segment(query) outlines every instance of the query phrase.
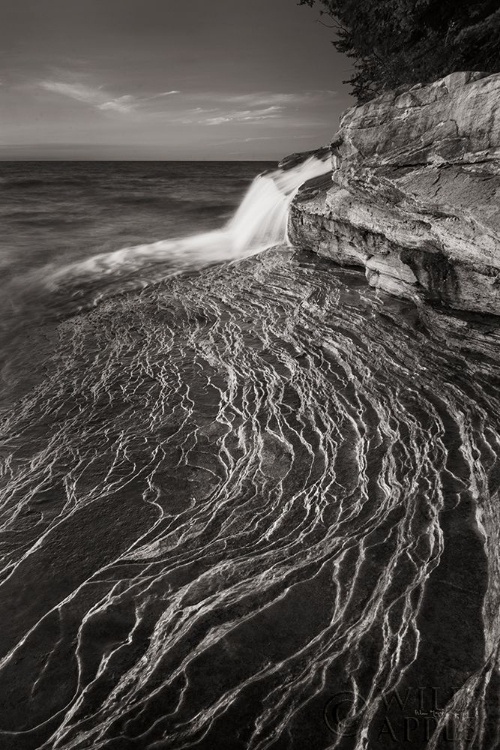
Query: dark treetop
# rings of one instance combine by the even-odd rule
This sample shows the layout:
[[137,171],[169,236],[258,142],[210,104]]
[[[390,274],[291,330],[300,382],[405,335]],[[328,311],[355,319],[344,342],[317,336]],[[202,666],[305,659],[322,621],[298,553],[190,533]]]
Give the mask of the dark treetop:
[[472,70],[494,73],[500,71],[500,0],[300,0],[300,5],[321,6],[321,15],[329,17],[328,23],[336,32],[336,39],[332,42],[338,51],[344,53],[355,60],[355,73],[349,80],[354,94],[359,102],[367,101],[385,89],[420,82],[430,82],[455,71]]

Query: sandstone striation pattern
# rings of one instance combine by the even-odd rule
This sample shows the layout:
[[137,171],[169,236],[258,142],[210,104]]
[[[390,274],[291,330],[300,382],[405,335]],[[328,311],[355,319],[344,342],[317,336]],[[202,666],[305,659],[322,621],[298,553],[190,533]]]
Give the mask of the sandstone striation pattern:
[[[296,197],[290,216],[289,237],[296,246],[315,251],[341,264],[364,266],[369,284],[390,294],[427,304],[423,310],[435,330],[445,318],[447,333],[468,344],[471,328],[486,348],[496,345],[500,311],[500,75],[465,72],[450,75],[430,85],[420,85],[391,91],[364,105],[349,109],[342,117],[339,130],[332,143],[333,181],[317,180],[306,184]],[[451,327],[446,312],[480,313],[480,320],[459,314]]]

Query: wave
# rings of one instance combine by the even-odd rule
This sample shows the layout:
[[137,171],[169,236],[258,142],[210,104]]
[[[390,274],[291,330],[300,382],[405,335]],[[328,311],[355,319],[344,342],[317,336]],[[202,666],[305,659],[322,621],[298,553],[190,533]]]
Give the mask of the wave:
[[42,179],[34,178],[19,178],[10,180],[8,179],[0,181],[1,188],[6,189],[23,189],[31,187],[39,187],[45,185],[46,181]]
[[45,279],[45,287],[53,291],[73,280],[87,281],[91,279],[119,277],[152,265],[168,264],[167,276],[190,269],[194,270],[214,263],[229,262],[248,257],[276,245],[286,243],[287,221],[289,206],[298,188],[308,180],[328,173],[331,168],[329,160],[313,156],[293,169],[283,170],[279,169],[256,177],[234,216],[220,229],[183,238],[167,239],[151,243],[127,247],[111,252],[98,254],[84,260],[69,264],[59,269],[51,269]]
[[[379,315],[380,299],[359,271],[345,271],[324,260],[280,247],[235,264],[172,280],[167,287],[117,298],[58,327],[57,354],[46,367],[32,341],[26,371],[36,362],[39,382],[22,402],[11,403],[4,429],[2,521],[6,530],[3,566],[0,694],[7,696],[0,724],[0,746],[13,750],[142,750],[281,749],[384,750],[398,745],[384,737],[390,725],[404,748],[497,748],[498,593],[499,369],[493,363],[488,370],[432,341],[400,319]],[[452,713],[454,743],[425,740]],[[443,708],[435,722],[423,723],[420,714],[436,699]],[[420,718],[410,723],[410,740],[405,740],[403,716]],[[462,741],[471,727],[478,727],[475,743]],[[345,738],[338,720],[348,715]]]
[[51,186],[59,186],[63,187],[76,186],[87,186],[88,180],[84,178],[34,178],[28,177],[24,178],[18,177],[20,178],[0,178],[0,188],[7,190],[11,190],[42,187]]

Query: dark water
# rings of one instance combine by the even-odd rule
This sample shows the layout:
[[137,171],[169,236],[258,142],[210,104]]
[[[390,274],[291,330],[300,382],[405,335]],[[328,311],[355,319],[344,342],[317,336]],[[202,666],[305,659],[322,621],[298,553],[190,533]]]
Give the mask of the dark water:
[[[14,342],[18,355],[4,389],[2,460],[2,543],[0,665],[0,747],[12,750],[56,749],[292,750],[498,747],[500,371],[496,362],[477,361],[430,340],[411,304],[379,296],[365,284],[364,275],[283,245],[237,262],[193,270],[126,293],[106,296],[91,308],[73,312],[64,297],[81,299],[77,272],[50,297],[37,297],[39,319],[29,318],[26,270],[32,290],[43,281],[47,260],[55,267],[129,245],[217,227],[238,201],[258,165],[191,165],[185,178],[179,165],[41,166],[47,176],[65,173],[68,184],[46,188],[29,167],[8,166],[2,173],[7,201],[10,275],[22,304],[11,311],[25,321]],[[34,229],[29,216],[46,212],[55,223]],[[63,205],[75,232],[49,206]],[[162,183],[167,215],[154,203]],[[208,212],[191,210],[199,194]],[[126,283],[145,270],[134,265]],[[12,206],[29,213],[24,222]]]
[[4,350],[3,365],[4,377],[11,377],[10,366],[17,353],[17,337],[19,330],[25,336],[35,321],[58,319],[81,307],[87,307],[104,295],[114,295],[125,289],[137,287],[168,274],[180,263],[168,254],[148,264],[143,258],[133,264],[118,261],[115,268],[93,269],[89,275],[77,265],[96,257],[109,257],[125,248],[211,231],[222,226],[234,212],[255,176],[275,165],[266,162],[6,162],[0,165],[0,343]]
[[0,165],[1,267],[14,274],[50,263],[59,264],[83,259],[93,254],[113,251],[128,246],[201,232],[220,227],[232,214],[255,176],[272,165],[267,162],[38,162],[25,163],[5,162]]
[[211,230],[220,227],[231,216],[255,176],[272,165],[266,162],[123,162],[6,162],[0,165],[0,266],[3,288],[8,280],[44,269],[48,272],[75,261],[80,261],[97,254],[108,253],[127,247]]

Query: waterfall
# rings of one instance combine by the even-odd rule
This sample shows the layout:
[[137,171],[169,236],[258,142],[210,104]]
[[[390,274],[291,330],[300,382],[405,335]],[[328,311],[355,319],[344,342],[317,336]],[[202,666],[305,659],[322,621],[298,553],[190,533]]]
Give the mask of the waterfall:
[[228,223],[225,230],[229,235],[233,248],[239,252],[258,251],[285,242],[289,207],[298,188],[308,180],[331,171],[330,159],[321,160],[313,156],[294,168],[287,170],[277,170],[267,175],[261,175],[256,178],[233,218]]
[[[322,159],[312,156],[297,166],[287,169],[279,169],[255,178],[234,216],[221,229],[177,239],[169,239],[147,244],[143,244],[97,255],[52,271],[46,282],[51,289],[57,288],[61,282],[69,277],[122,277],[158,264],[167,264],[168,272],[163,268],[159,275],[164,278],[189,269],[196,269],[215,263],[235,260],[253,255],[273,246],[286,242],[287,218],[290,205],[299,187],[308,180],[328,173],[331,169],[330,158]],[[158,270],[153,277],[158,280]],[[142,283],[148,279],[141,278]]]

